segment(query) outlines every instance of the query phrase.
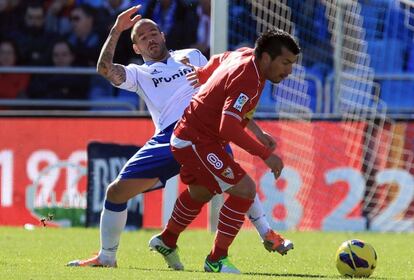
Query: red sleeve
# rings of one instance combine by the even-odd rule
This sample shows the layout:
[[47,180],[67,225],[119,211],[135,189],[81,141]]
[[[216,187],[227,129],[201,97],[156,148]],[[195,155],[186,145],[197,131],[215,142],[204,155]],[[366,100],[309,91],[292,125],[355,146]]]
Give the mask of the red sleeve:
[[225,52],[225,53],[212,56],[206,65],[200,68],[198,68],[197,73],[200,84],[204,84],[212,74],[219,66],[222,60],[226,58],[228,56],[229,52]]
[[265,146],[258,142],[254,139],[247,133],[245,131],[241,123],[237,118],[230,115],[224,114],[222,117],[220,127],[219,134],[224,140],[229,141],[234,143],[248,152],[253,155],[258,156],[264,160],[268,158],[272,152],[271,150],[266,148]]

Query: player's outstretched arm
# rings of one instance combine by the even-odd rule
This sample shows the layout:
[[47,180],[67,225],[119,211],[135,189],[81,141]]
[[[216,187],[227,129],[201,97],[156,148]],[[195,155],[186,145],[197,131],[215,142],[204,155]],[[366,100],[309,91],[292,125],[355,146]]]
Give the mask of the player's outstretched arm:
[[115,85],[119,85],[126,81],[126,74],[125,70],[122,65],[117,64],[113,63],[113,58],[116,46],[120,36],[122,32],[132,27],[137,21],[141,19],[141,15],[138,14],[133,17],[132,16],[140,9],[141,5],[139,5],[130,8],[119,14],[115,23],[110,32],[110,33],[103,46],[97,63],[97,72],[110,81]]
[[222,60],[226,58],[229,52],[224,52],[226,53],[215,55],[213,55],[210,59],[207,64],[202,67],[197,67],[189,63],[188,58],[187,59],[185,58],[181,60],[182,63],[190,67],[195,71],[192,72],[187,74],[186,77],[190,84],[192,86],[195,88],[199,87],[207,81],[208,79],[212,74],[219,66]]
[[264,146],[272,151],[275,150],[276,146],[276,142],[274,138],[269,134],[263,130],[262,130],[260,126],[258,126],[256,122],[252,119],[247,123],[247,127],[256,137]]
[[278,156],[274,154],[271,154],[269,157],[264,160],[265,164],[271,169],[273,174],[276,180],[280,175],[283,169],[284,165],[282,159]]

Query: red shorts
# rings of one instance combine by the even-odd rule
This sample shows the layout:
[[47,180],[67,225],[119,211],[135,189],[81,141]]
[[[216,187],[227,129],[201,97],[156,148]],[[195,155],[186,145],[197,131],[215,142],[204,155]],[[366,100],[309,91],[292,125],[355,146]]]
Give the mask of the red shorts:
[[207,188],[214,194],[223,192],[235,185],[247,174],[241,167],[225,150],[222,144],[212,142],[212,143],[192,145],[180,148],[171,146],[174,157],[181,165],[180,174],[181,180],[186,184],[190,184],[201,185]]

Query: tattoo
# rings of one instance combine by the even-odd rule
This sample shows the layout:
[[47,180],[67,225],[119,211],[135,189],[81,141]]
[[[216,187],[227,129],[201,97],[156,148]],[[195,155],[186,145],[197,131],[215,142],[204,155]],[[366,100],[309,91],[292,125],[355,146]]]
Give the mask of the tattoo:
[[126,81],[126,74],[125,70],[122,65],[117,64],[113,64],[113,66],[111,70],[111,74],[110,76],[114,78],[111,80],[115,85],[119,85]]
[[116,46],[121,34],[122,33],[113,28],[110,33],[103,46],[97,63],[97,70],[99,74],[100,74],[113,83],[113,84],[118,85],[124,82],[126,78],[126,74],[124,69],[122,65],[116,64],[113,63],[113,58]]

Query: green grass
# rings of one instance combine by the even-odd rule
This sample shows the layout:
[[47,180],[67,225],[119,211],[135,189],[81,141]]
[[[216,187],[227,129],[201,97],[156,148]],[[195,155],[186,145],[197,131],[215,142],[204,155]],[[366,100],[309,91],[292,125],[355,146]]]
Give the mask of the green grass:
[[233,263],[244,273],[240,276],[219,274],[203,273],[203,262],[211,247],[214,235],[206,231],[187,231],[179,239],[180,255],[185,267],[185,271],[179,272],[169,270],[160,256],[148,250],[147,243],[151,236],[158,231],[143,230],[123,233],[118,254],[118,269],[86,268],[72,268],[64,266],[67,262],[74,259],[88,257],[99,249],[99,229],[67,228],[63,229],[49,228],[37,228],[32,231],[19,228],[0,227],[0,279],[77,279],[81,280],[94,279],[159,279],[276,279],[340,279],[335,267],[334,256],[337,248],[346,239],[359,238],[371,243],[377,251],[378,257],[377,269],[370,279],[414,279],[414,234],[379,233],[289,232],[282,233],[295,242],[295,249],[285,257],[269,253],[263,249],[256,232],[243,230],[230,248],[230,256]]

